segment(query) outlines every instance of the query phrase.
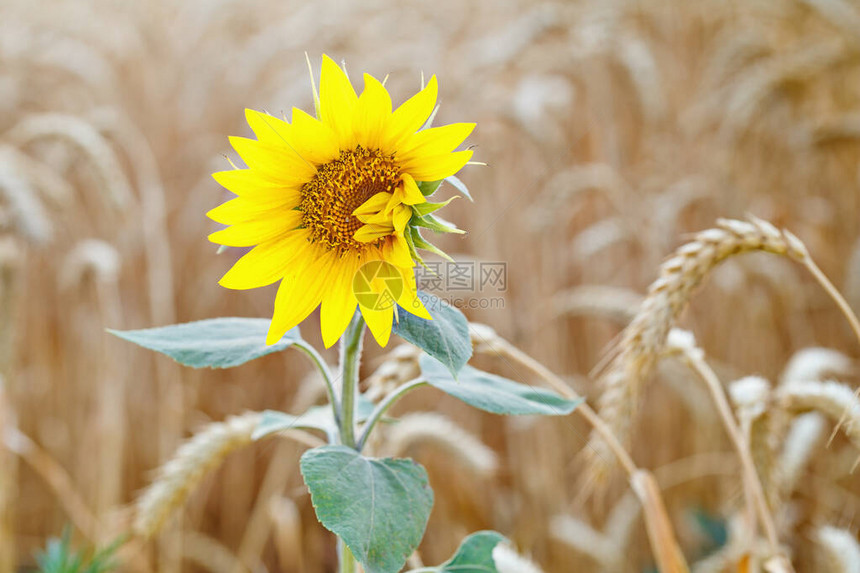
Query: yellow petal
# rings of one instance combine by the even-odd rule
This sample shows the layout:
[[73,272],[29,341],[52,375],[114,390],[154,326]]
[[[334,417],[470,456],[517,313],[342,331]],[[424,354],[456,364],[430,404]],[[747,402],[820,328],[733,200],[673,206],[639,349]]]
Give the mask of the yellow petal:
[[424,306],[421,300],[418,298],[414,271],[410,268],[409,270],[403,269],[401,271],[404,276],[405,282],[405,286],[398,300],[398,305],[410,313],[421,318],[432,320],[432,317]]
[[466,150],[437,156],[416,158],[410,161],[410,163],[402,165],[402,169],[409,172],[416,181],[437,181],[449,176],[456,174],[472,157],[472,150]]
[[361,216],[374,215],[380,211],[385,207],[392,195],[392,194],[385,192],[380,192],[375,194],[354,210],[352,214],[361,220]]
[[298,193],[299,186],[289,185],[263,178],[257,173],[249,169],[234,169],[212,173],[213,178],[221,185],[236,195],[265,199],[274,198],[286,193]]
[[384,86],[372,76],[364,74],[365,88],[359,98],[355,113],[353,127],[356,138],[358,144],[363,146],[367,149],[379,149],[382,136],[385,134],[392,111],[392,106],[390,97]]
[[358,241],[363,242],[371,242],[388,235],[392,233],[394,230],[393,226],[389,226],[370,224],[372,225],[364,225],[356,231],[353,238]]
[[320,119],[337,134],[340,149],[352,149],[356,143],[353,131],[353,118],[358,98],[345,72],[327,55],[323,55],[320,84]]
[[393,112],[389,127],[382,143],[384,151],[391,153],[397,151],[398,147],[406,138],[420,129],[426,121],[435,106],[438,90],[437,81],[434,75],[423,90],[405,102]]
[[336,268],[329,283],[327,291],[323,296],[320,315],[322,336],[325,347],[330,348],[343,334],[356,310],[357,302],[352,287],[353,278],[358,267],[358,261],[351,257],[344,257],[335,262]]
[[293,144],[297,152],[307,160],[318,165],[326,163],[338,157],[340,152],[338,137],[332,128],[300,109],[293,108],[292,112]]
[[233,266],[220,280],[219,284],[226,288],[241,290],[256,288],[269,285],[282,278],[297,265],[296,257],[306,252],[310,244],[306,233],[300,230],[288,233],[280,238],[262,243],[254,248],[238,260]]
[[393,224],[395,231],[402,234],[405,228],[412,216],[412,209],[405,205],[401,204],[394,209],[393,220]]
[[388,240],[382,246],[383,259],[398,267],[411,269],[414,263],[411,256],[408,244],[402,234],[391,235]]
[[407,164],[414,158],[443,155],[451,152],[463,143],[473,130],[476,124],[472,123],[457,123],[428,129],[414,133],[408,140],[404,142],[397,156],[399,161],[403,164]]
[[290,124],[285,121],[265,113],[256,110],[245,108],[245,114],[246,120],[259,141],[263,142],[292,147],[291,142],[292,137]]
[[403,194],[402,202],[407,205],[414,205],[426,202],[426,198],[421,192],[416,183],[415,179],[408,173],[404,173],[401,178],[402,183],[401,187]]
[[207,236],[211,242],[227,246],[240,247],[254,246],[280,237],[289,231],[296,229],[301,223],[302,212],[294,210],[277,211],[274,215],[243,222],[215,232]]
[[224,224],[235,224],[259,217],[274,215],[271,211],[290,210],[299,205],[300,197],[298,192],[293,191],[262,199],[244,197],[240,196],[225,202],[209,211],[206,215],[214,221]]
[[383,348],[387,345],[393,325],[394,305],[384,310],[372,310],[362,306],[359,307],[367,325],[377,343]]
[[334,251],[330,251],[320,256],[311,258],[309,262],[283,279],[276,295],[273,316],[266,342],[267,346],[274,344],[290,329],[296,326],[302,321],[320,304],[323,288],[333,269]]
[[316,168],[304,160],[294,151],[284,145],[267,143],[240,137],[229,137],[230,143],[250,168],[264,178],[287,185],[307,182],[316,172]]
[[392,223],[392,215],[384,211],[380,211],[375,213],[358,215],[357,218],[363,223],[370,225],[388,228],[393,228]]

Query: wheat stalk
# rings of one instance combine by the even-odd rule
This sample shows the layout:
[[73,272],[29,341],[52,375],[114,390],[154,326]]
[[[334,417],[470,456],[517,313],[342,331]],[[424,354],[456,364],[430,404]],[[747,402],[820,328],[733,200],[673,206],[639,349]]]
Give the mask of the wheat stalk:
[[[750,445],[734,417],[721,383],[704,358],[704,352],[695,345],[695,341],[691,334],[684,332],[683,334],[669,335],[669,341],[673,346],[672,351],[680,354],[693,371],[697,373],[705,383],[717,408],[722,423],[731,440],[741,464],[748,510],[751,524],[757,520],[764,530],[770,547],[770,556],[777,556],[782,553],[775,524],[761,479],[757,472]],[[740,388],[739,397],[753,415],[764,412],[762,404],[767,398],[769,385],[764,379],[752,378],[743,381]]]
[[[659,489],[648,471],[637,467],[628,453],[613,434],[602,418],[587,404],[583,402],[575,410],[605,442],[609,453],[614,456],[624,469],[645,513],[648,538],[655,558],[663,571],[671,573],[682,573],[689,570],[679,547],[665,508]],[[523,366],[535,374],[549,386],[566,398],[571,399],[577,398],[578,394],[550,370],[524,352],[497,335],[492,329],[483,325],[470,325],[470,334],[481,346],[476,345],[475,349],[510,360]]]

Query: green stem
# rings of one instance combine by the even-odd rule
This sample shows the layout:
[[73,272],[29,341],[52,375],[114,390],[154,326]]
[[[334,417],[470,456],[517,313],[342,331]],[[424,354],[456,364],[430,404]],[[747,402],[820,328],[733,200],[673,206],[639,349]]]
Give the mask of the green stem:
[[361,451],[373,428],[389,408],[398,400],[409,392],[418,388],[429,384],[421,378],[417,378],[403,384],[390,394],[381,402],[375,408],[368,418],[365,424],[361,435],[355,448]]
[[355,433],[355,414],[356,396],[358,388],[358,379],[363,337],[365,325],[363,318],[360,313],[356,313],[349,325],[341,340],[341,374],[342,380],[340,430],[341,443],[352,448],[356,448]]
[[303,341],[299,341],[294,344],[295,348],[307,355],[318,369],[323,377],[328,398],[331,405],[336,423],[340,423],[340,409],[339,402],[334,387],[334,379],[328,366],[322,357],[313,346]]
[[339,573],[356,573],[356,562],[354,557],[351,552],[342,539],[338,538],[338,555],[340,562],[340,566]]

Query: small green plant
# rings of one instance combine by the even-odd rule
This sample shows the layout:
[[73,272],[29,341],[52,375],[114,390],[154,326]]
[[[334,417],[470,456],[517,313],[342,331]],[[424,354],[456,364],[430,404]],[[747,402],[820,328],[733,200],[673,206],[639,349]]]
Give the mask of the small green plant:
[[70,530],[66,528],[61,538],[53,538],[48,540],[46,548],[36,555],[39,573],[106,573],[118,566],[114,558],[117,550],[122,543],[122,538],[101,549],[87,552],[83,550],[77,551],[72,547]]

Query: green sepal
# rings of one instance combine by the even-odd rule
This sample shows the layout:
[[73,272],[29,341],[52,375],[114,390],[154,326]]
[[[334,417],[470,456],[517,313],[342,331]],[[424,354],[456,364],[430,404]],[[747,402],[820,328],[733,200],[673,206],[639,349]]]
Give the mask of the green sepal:
[[456,188],[462,195],[466,197],[469,201],[474,202],[474,200],[469,191],[467,186],[458,178],[452,175],[443,180],[446,181]]
[[415,205],[412,206],[413,212],[419,216],[425,216],[448,205],[452,201],[458,197],[456,195],[443,202],[426,202]]
[[431,195],[437,191],[441,184],[442,184],[443,180],[440,180],[432,182],[424,181],[420,181],[416,182],[417,185],[422,194],[426,197]]
[[438,111],[440,106],[437,104],[427,120],[424,124],[419,131],[423,131],[423,130],[431,128],[436,115]]
[[[409,232],[410,238],[406,240],[411,240],[413,245],[418,248],[431,252],[451,262],[455,260],[446,253],[434,245],[425,240],[421,235],[418,227],[410,227]],[[426,269],[426,265],[422,261],[422,264]]]
[[411,227],[407,227],[404,237],[407,243],[412,259],[426,269],[429,268],[419,253],[413,235],[413,233],[417,234],[417,228]]
[[428,214],[423,216],[414,215],[410,220],[410,225],[414,226],[427,228],[434,231],[442,233],[446,233],[465,234],[465,232],[452,224],[431,214]]

